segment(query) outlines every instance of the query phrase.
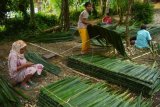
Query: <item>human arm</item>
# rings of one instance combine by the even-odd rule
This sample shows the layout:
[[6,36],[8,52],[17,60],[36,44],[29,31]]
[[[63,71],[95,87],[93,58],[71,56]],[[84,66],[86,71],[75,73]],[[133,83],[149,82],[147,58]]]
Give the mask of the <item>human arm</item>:
[[147,36],[148,34],[147,39],[149,46],[151,46],[151,42],[152,38],[149,32],[147,32]]
[[148,45],[151,46],[151,40],[148,40]]
[[82,18],[82,23],[87,25],[90,24],[91,24],[90,21],[87,20],[87,18]]
[[20,70],[33,65],[33,63],[29,62],[25,63],[27,64],[21,64],[23,65],[18,64],[18,58],[16,54],[15,53],[11,53],[9,57],[9,69],[13,72],[19,72]]
[[86,25],[93,25],[93,21],[88,20],[89,15],[87,11],[83,11],[81,14],[81,17],[80,15],[82,23]]
[[17,70],[16,71],[18,72],[23,69],[29,67],[33,65],[33,63],[29,62],[25,63],[27,64],[23,64],[19,66],[17,66]]

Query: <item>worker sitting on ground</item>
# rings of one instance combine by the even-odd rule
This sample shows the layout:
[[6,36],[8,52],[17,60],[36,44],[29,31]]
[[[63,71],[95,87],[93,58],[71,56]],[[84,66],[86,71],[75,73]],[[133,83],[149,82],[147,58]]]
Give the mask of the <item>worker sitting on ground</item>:
[[112,24],[112,19],[109,15],[109,13],[107,13],[107,15],[102,19],[102,23],[105,24]]
[[151,43],[150,43],[152,39],[149,32],[146,30],[146,26],[144,25],[142,25],[141,28],[137,33],[136,42],[135,40],[135,45],[136,47],[141,49],[144,48],[149,48],[149,47]]
[[35,64],[31,62],[28,62],[25,57],[26,56],[24,56],[27,44],[23,41],[21,40],[19,40],[17,41],[12,44],[12,48],[9,55],[8,62],[9,71],[10,77],[13,83],[15,84],[19,83],[21,84],[21,88],[25,90],[29,90],[32,88],[29,86],[35,86],[35,83],[32,81],[31,80],[34,74],[37,73],[39,75],[40,75],[43,69],[43,65],[41,64]]
[[92,22],[88,21],[89,13],[91,12],[92,8],[92,6],[90,2],[86,2],[84,6],[85,6],[85,10],[82,12],[81,13],[79,17],[78,26],[78,30],[80,34],[82,42],[82,45],[81,54],[84,54],[88,52],[90,47],[90,43],[89,36],[87,30],[87,25],[90,25],[91,23]]

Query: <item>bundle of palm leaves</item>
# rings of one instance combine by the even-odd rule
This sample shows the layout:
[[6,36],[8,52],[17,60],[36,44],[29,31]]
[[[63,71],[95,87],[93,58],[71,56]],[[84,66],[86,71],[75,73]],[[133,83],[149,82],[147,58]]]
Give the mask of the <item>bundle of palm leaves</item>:
[[125,49],[122,42],[121,35],[116,32],[112,30],[106,29],[102,27],[98,26],[93,26],[89,25],[88,27],[87,25],[87,28],[90,38],[94,38],[95,39],[100,43],[103,45],[104,43],[108,44],[108,43],[112,44],[113,47],[116,48],[119,53],[124,56],[126,55],[125,50]]
[[59,32],[57,33],[43,33],[36,35],[29,35],[31,36],[28,35],[24,37],[19,37],[22,39],[26,41],[37,43],[37,42],[40,43],[38,42],[45,43],[52,43],[66,41],[70,41],[74,39],[74,35],[70,32]]
[[132,97],[131,94],[126,91],[127,92],[122,93],[117,91],[113,91],[111,88],[107,87],[106,86],[104,83],[100,83],[94,84],[92,83],[88,80],[75,77],[69,77],[52,84],[49,85],[49,86],[41,88],[40,94],[38,100],[38,105],[41,107],[107,107],[150,107],[151,105],[151,101],[149,100],[144,100],[140,97],[142,96],[136,97]]
[[11,85],[11,84],[8,83],[4,78],[0,76],[0,107],[20,107],[21,105],[19,96],[23,96],[21,97],[25,98],[27,97],[20,92],[14,89]]
[[72,56],[68,58],[68,66],[80,71],[81,72],[103,79],[110,82],[115,83],[119,85],[122,85],[135,91],[144,93],[142,94],[145,95],[150,95],[156,92],[160,89],[160,84],[159,86],[160,80],[159,78],[158,78],[160,74],[159,75],[159,70],[152,68],[150,68],[144,65],[140,65],[136,64],[130,62],[122,61],[119,59],[115,59],[107,58],[103,56],[97,55],[78,55],[76,56]]
[[[150,32],[151,36],[156,35],[160,33],[160,26],[150,26],[152,27],[148,27],[147,30],[148,31]],[[114,31],[122,35],[122,37],[126,37],[125,36],[126,29],[125,26],[119,26],[115,29],[114,30]],[[130,29],[130,36],[132,37],[137,35],[137,32],[141,29],[136,27],[137,26],[131,26]]]
[[104,47],[108,46],[107,45],[105,42],[105,41],[100,43],[95,39],[91,39],[91,44],[95,46]]
[[[125,38],[126,26],[121,26],[123,25],[119,26],[118,25],[115,29],[115,25],[111,25],[113,26],[108,26],[110,27],[106,26],[108,27],[102,26],[103,28],[112,30],[116,32],[122,36],[122,38]],[[152,36],[156,35],[160,33],[160,26],[149,26],[147,29],[147,31],[149,31],[151,35]],[[140,29],[139,26],[138,28],[136,24],[131,25],[133,26],[129,26],[129,32],[130,30],[129,34],[130,33],[129,35],[132,37],[136,36],[137,35],[137,31],[141,30]]]
[[61,71],[59,67],[55,65],[48,62],[41,57],[42,56],[37,53],[33,52],[28,52],[25,56],[27,60],[32,62],[36,64],[40,63],[41,64],[43,65],[45,70],[58,76],[58,75]]

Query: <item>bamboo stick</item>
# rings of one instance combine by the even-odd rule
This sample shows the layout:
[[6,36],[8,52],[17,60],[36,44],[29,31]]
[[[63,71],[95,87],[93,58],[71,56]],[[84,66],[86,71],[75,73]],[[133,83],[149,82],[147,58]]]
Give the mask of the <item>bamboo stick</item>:
[[65,56],[60,55],[60,54],[53,51],[47,49],[38,45],[32,43],[28,43],[31,45],[39,48],[49,52],[57,55],[63,58]]

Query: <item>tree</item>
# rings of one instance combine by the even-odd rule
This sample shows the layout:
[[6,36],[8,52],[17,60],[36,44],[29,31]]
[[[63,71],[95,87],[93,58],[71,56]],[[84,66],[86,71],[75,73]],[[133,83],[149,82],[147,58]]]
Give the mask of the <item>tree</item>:
[[135,1],[133,0],[128,0],[128,3],[126,4],[128,4],[126,18],[125,22],[126,28],[126,46],[129,47],[130,46],[130,42],[129,29],[129,16],[131,11],[132,3]]
[[60,21],[61,25],[63,29],[63,31],[68,31],[70,26],[69,13],[69,4],[68,0],[63,0],[61,1],[62,5],[61,3],[61,8]]
[[128,1],[130,0],[111,0],[112,8],[113,10],[114,8],[114,12],[115,10],[117,14],[118,12],[119,17],[119,21],[117,25],[119,25],[123,23],[125,13],[127,12],[128,5]]
[[[116,13],[117,12],[119,16],[119,23],[118,21],[117,26],[123,24],[125,24],[126,28],[126,33],[125,31],[126,36],[125,34],[126,44],[128,48],[130,46],[130,42],[129,29],[129,19],[132,5],[134,2],[134,0],[122,0],[124,1],[120,0],[112,0],[112,8],[115,9]],[[126,17],[124,21],[124,15]]]
[[29,24],[31,28],[35,28],[35,17],[34,4],[33,0],[30,0],[30,23]]
[[8,0],[1,0],[0,3],[0,23],[2,23],[2,22],[5,18],[6,13],[9,11],[8,6],[8,4],[12,1]]
[[107,0],[100,0],[101,13],[102,17],[105,13],[106,7],[106,4]]

